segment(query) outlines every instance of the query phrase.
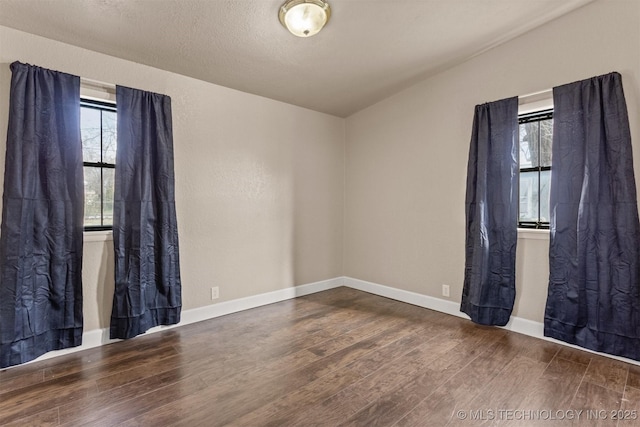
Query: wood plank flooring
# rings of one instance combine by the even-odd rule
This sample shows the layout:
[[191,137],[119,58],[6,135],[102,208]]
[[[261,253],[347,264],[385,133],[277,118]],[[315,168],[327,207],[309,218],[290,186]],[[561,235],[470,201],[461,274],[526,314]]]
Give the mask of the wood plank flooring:
[[525,426],[640,426],[640,367],[496,328],[478,326],[465,320],[347,288],[339,288],[40,362],[0,371],[0,425],[125,426],[438,426],[504,425]]

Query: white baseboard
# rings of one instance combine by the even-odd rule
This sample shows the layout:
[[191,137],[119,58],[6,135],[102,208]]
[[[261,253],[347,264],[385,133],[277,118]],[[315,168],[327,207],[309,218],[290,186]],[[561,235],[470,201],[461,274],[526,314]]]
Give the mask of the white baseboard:
[[[345,286],[403,302],[463,318],[469,319],[468,316],[460,311],[460,303],[445,300],[392,287],[343,276],[342,281]],[[559,344],[576,349],[600,355],[632,364],[640,366],[640,361],[603,353],[597,352],[548,337],[544,336],[544,325],[543,323],[512,316],[509,322],[503,328],[508,330]]]
[[[155,327],[146,332],[153,333],[234,313],[315,293],[339,287],[344,286],[403,302],[459,317],[470,319],[467,315],[461,312],[459,303],[379,284],[348,277],[339,277],[322,281],[283,289],[188,310],[183,310],[180,323],[176,325]],[[634,360],[593,351],[544,336],[544,325],[540,322],[512,316],[511,320],[503,328],[508,330],[555,343],[622,361],[640,366],[640,362]],[[83,344],[77,347],[49,352],[33,361],[39,361],[96,347],[118,341],[109,338],[109,328],[87,331],[83,335]]]
[[343,286],[343,278],[339,277],[323,281],[292,287],[270,292],[224,302],[198,308],[183,311],[180,324],[174,326],[180,326],[246,310],[302,296]]
[[[310,294],[343,286],[343,277],[331,279],[283,289],[247,297],[182,311],[180,324],[165,326],[160,326],[149,329],[146,333],[153,333],[230,314],[241,311],[287,300]],[[44,360],[116,342],[121,340],[109,339],[109,328],[105,328],[83,332],[83,342],[81,346],[49,352],[28,363]]]
[[375,283],[365,281],[344,276],[343,281],[344,286],[392,299],[459,317],[469,318],[464,313],[460,312],[460,304],[454,302],[432,297],[417,293]]

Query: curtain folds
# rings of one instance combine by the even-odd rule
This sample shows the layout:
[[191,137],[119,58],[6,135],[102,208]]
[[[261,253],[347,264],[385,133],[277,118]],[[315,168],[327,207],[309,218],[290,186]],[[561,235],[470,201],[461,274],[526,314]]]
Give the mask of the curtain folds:
[[116,86],[118,139],[115,176],[114,212],[115,286],[110,333],[111,338],[130,338],[140,334],[157,325],[177,324],[180,320],[181,306],[181,282],[180,278],[178,237],[174,195],[174,179],[171,101],[168,96]]
[[11,65],[10,105],[6,152],[0,252],[0,368],[30,361],[49,351],[81,345],[83,322],[82,301],[83,193],[83,169],[80,130],[80,77],[16,62]]
[[551,214],[550,275],[545,317],[544,335],[593,350],[640,360],[640,262],[639,253],[640,235],[629,123],[620,73],[612,73],[554,88],[554,114],[553,159],[550,201]]
[[461,311],[469,315],[472,321],[480,324],[504,326],[509,320],[515,297],[515,258],[517,238],[518,182],[518,99],[515,97],[503,100],[476,106],[468,162],[466,198],[466,254],[464,284],[462,298]]

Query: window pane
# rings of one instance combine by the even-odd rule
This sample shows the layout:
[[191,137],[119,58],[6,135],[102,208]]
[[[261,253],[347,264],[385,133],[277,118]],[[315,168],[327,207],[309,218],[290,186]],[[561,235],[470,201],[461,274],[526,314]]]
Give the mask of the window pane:
[[[116,159],[117,131],[117,114],[114,106],[104,104],[83,99],[81,106],[81,129],[84,166],[85,207],[84,224],[86,228],[99,227],[111,228],[113,222],[113,201],[115,169],[113,167]],[[87,164],[104,163],[111,167],[103,167],[99,165],[91,166]]]
[[103,171],[103,225],[108,226],[112,226],[113,224],[114,180],[115,176],[115,169],[108,168],[104,168]]
[[101,129],[100,110],[85,107],[81,107],[81,134],[83,153],[83,162],[99,162],[101,154]]
[[550,196],[550,187],[551,171],[540,171],[540,222],[550,222],[550,210],[549,206]]
[[532,221],[534,222],[538,220],[538,183],[539,173],[535,171],[533,172],[520,172],[520,179],[519,210],[519,220],[526,222]]
[[102,125],[103,137],[103,162],[115,164],[116,158],[116,142],[117,118],[116,112],[110,111],[103,111],[103,121]]
[[520,168],[535,167],[539,166],[539,122],[535,121],[536,122],[522,123],[519,128],[520,144]]
[[548,120],[544,120],[539,122],[540,130],[540,166],[551,166],[552,158],[552,146],[553,124],[553,118]]
[[100,168],[94,167],[84,167],[84,187],[85,195],[84,218],[84,226],[101,226],[101,185]]

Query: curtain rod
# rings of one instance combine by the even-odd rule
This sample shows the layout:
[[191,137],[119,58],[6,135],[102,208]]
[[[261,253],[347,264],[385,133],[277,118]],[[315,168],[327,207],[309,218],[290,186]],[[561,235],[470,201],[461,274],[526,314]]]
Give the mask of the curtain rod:
[[528,103],[535,102],[540,100],[552,98],[553,94],[553,89],[548,89],[546,90],[540,91],[518,96],[518,104],[520,105]]

